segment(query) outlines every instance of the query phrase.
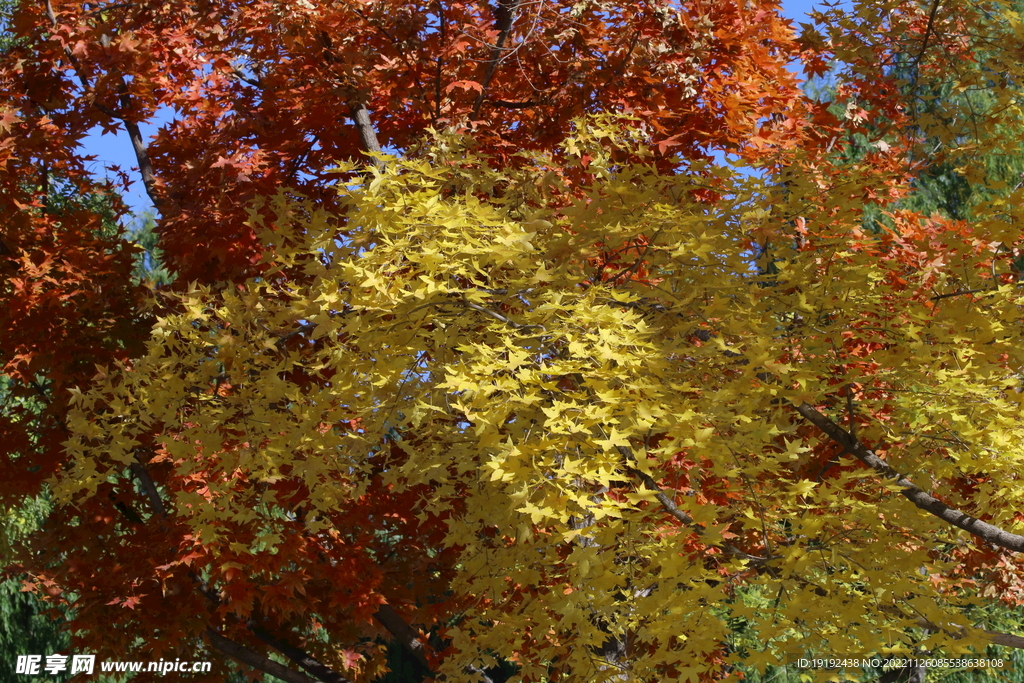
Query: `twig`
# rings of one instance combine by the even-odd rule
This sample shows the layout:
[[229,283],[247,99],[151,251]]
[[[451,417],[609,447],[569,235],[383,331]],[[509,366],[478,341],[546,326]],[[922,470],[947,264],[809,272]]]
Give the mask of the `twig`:
[[543,325],[525,325],[516,322],[498,313],[464,298],[459,301],[467,307],[487,315],[518,330],[533,329],[539,329],[542,331],[547,331]]
[[930,299],[934,301],[962,295],[974,294],[989,291],[991,291],[991,288],[978,288],[976,289],[964,290],[933,296]]
[[941,0],[934,0],[930,12],[921,48],[914,62],[915,71],[914,80],[917,81],[917,71],[924,56],[927,49],[930,38],[934,30],[934,22]]

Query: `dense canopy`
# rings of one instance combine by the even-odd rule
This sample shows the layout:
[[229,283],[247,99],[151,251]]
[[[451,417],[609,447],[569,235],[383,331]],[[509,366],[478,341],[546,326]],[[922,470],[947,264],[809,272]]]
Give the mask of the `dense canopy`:
[[[815,652],[860,654],[908,647],[955,653],[1014,638],[979,630],[967,615],[982,597],[1020,601],[1022,406],[1021,187],[981,160],[1018,155],[1020,69],[1012,48],[1024,27],[1007,2],[860,3],[827,12],[796,34],[771,2],[315,3],[34,3],[14,9],[0,67],[0,202],[9,218],[0,237],[0,360],[5,378],[0,493],[7,507],[45,498],[51,510],[39,531],[11,555],[8,571],[71,612],[75,646],[124,660],[140,648],[169,659],[207,648],[259,672],[298,682],[374,681],[403,653],[416,678],[497,680],[513,664],[515,680],[714,680],[738,665],[756,668]],[[76,143],[95,124],[128,130],[158,215],[157,234],[172,284],[133,281],[135,249],[118,234],[116,188],[92,181]],[[938,165],[983,188],[958,217],[912,210],[923,172]],[[832,84],[827,99],[804,94],[788,63],[797,58]],[[149,142],[137,127],[163,107],[175,117]],[[225,680],[226,664],[201,680]]]

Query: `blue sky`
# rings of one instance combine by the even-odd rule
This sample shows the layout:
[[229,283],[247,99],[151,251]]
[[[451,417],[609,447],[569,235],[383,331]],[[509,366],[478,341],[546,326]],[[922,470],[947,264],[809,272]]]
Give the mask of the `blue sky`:
[[[127,133],[101,135],[99,127],[83,140],[82,147],[86,155],[96,155],[96,161],[90,165],[90,171],[96,176],[101,178],[107,175],[106,166],[117,165],[129,171],[130,176],[134,181],[125,199],[131,209],[137,214],[151,209],[152,205],[145,193],[136,166],[136,161]],[[821,3],[810,0],[782,0],[783,15],[798,22],[807,21],[806,14]],[[141,124],[143,135],[147,137],[154,135],[160,126],[168,120],[170,116],[151,125]]]

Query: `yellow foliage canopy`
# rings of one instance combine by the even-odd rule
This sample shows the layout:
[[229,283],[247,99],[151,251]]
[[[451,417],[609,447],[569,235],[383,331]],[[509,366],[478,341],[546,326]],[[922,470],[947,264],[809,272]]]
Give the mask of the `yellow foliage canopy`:
[[[444,521],[440,546],[458,550],[453,590],[469,607],[445,632],[456,652],[440,668],[452,675],[494,653],[516,661],[526,681],[562,673],[593,682],[627,673],[634,680],[691,679],[728,661],[723,647],[739,618],[768,649],[747,662],[757,664],[822,646],[832,653],[864,653],[899,644],[908,624],[969,625],[943,606],[966,578],[954,570],[964,553],[992,551],[902,496],[909,482],[885,478],[855,458],[855,445],[946,504],[1012,531],[1019,528],[1024,431],[1021,424],[1021,290],[1003,255],[1009,244],[953,222],[900,216],[900,234],[862,231],[857,206],[825,206],[817,179],[796,177],[779,187],[725,168],[691,164],[681,172],[659,173],[638,134],[597,118],[584,122],[556,158],[524,157],[517,167],[495,168],[455,135],[439,135],[432,146],[338,185],[343,212],[331,216],[299,197],[281,195],[270,203],[275,220],[252,219],[270,254],[263,275],[238,286],[159,295],[164,310],[143,357],[107,372],[77,398],[67,446],[76,464],[52,484],[64,501],[77,501],[131,461],[145,434],[157,430],[157,458],[204,486],[175,492],[170,508],[206,541],[217,538],[219,520],[257,520],[297,514],[295,502],[270,485],[288,479],[303,487],[307,532],[328,536],[323,514],[361,499],[374,479],[396,495],[416,487],[430,492],[403,514]],[[981,641],[936,630],[928,642],[958,650]],[[993,218],[991,233],[1006,235],[1006,226]]]

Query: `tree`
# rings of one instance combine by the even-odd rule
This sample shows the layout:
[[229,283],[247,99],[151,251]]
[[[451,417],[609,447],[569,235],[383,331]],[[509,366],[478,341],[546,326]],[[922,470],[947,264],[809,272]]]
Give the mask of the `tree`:
[[[30,593],[20,591],[21,581],[7,580],[0,583],[0,621],[3,625],[0,647],[6,662],[15,662],[17,656],[29,653],[56,652],[66,646],[66,635],[60,631],[60,619],[55,619],[46,614],[47,606]],[[0,540],[0,549],[7,565],[13,546],[21,542],[27,533],[38,529],[45,517],[46,507],[38,501],[32,501],[21,509],[5,513]]]
[[[480,143],[499,154],[522,148],[544,147],[563,136],[574,113],[611,107],[644,111],[666,146],[699,158],[708,144],[738,149],[751,132],[760,129],[767,144],[797,144],[781,123],[761,124],[771,111],[801,105],[794,79],[784,68],[796,47],[771,7],[710,3],[684,10],[654,3],[620,7],[459,4],[302,5],[252,4],[237,8],[179,5],[40,4],[20,5],[9,24],[16,41],[6,50],[1,82],[4,95],[3,203],[17,219],[3,235],[8,298],[20,302],[4,313],[4,359],[16,393],[46,397],[47,410],[41,420],[14,416],[6,422],[8,500],[36,490],[68,461],[61,445],[67,437],[68,388],[89,385],[96,367],[137,356],[153,322],[143,288],[131,286],[129,252],[116,239],[95,239],[88,212],[60,217],[65,235],[55,247],[46,240],[57,219],[37,209],[41,196],[22,180],[56,169],[84,191],[92,187],[74,146],[91,126],[123,127],[132,138],[144,182],[160,213],[160,247],[183,286],[193,281],[223,283],[258,274],[259,248],[248,225],[247,205],[288,185],[326,204],[330,203],[333,160],[380,148],[368,112],[389,112],[374,117],[385,142],[405,149],[429,126],[461,122],[473,128]],[[81,612],[81,620],[103,621],[124,611],[106,602],[127,592],[117,570],[147,557],[189,558],[194,546],[176,527],[151,524],[139,536],[131,528],[145,512],[134,483],[121,477],[80,509],[66,508],[50,522],[60,550],[25,558],[26,566],[47,575],[49,562],[61,567],[63,587],[78,586],[78,603],[105,603]],[[402,528],[364,539],[370,546],[342,562],[322,562],[318,543],[298,533],[296,552],[278,557],[297,585],[320,584],[313,603],[327,609],[340,587],[358,587],[367,578],[365,553],[392,554],[380,545],[402,537],[406,555],[419,543],[444,567],[433,531]],[[195,604],[170,605],[152,619],[171,624],[168,643],[200,622],[181,617],[218,604],[209,591]],[[137,124],[161,106],[175,109],[177,119],[147,146]],[[414,632],[388,607],[372,612],[417,653]],[[348,512],[371,529],[399,500]],[[360,610],[386,600],[401,607],[402,595],[370,590]],[[298,637],[308,637],[316,614],[305,604],[295,627]],[[66,539],[93,524],[101,539],[83,545]],[[187,571],[184,584],[170,590],[197,598]],[[56,315],[38,308],[43,293],[59,307]],[[429,614],[431,591],[418,590],[415,598]],[[148,473],[135,473],[149,501]],[[125,650],[128,637],[104,647]],[[141,583],[156,581],[152,565]],[[211,642],[241,652],[211,634]],[[97,555],[97,542],[111,552]]]
[[168,284],[174,279],[163,263],[162,251],[159,245],[159,237],[156,232],[156,224],[152,213],[147,212],[138,217],[132,227],[128,230],[127,237],[143,250],[138,254],[133,276],[141,282],[148,282],[156,286]]
[[[1019,145],[1021,134],[1017,118],[999,111],[999,90],[978,86],[979,76],[992,76],[990,59],[998,57],[998,50],[992,50],[990,39],[976,41],[981,54],[973,60],[964,60],[939,73],[921,68],[921,44],[909,43],[912,51],[905,54],[895,53],[884,68],[898,89],[901,110],[917,140],[910,194],[886,207],[872,202],[866,204],[862,224],[871,231],[897,231],[892,212],[911,212],[925,219],[940,217],[968,222],[976,220],[975,207],[982,207],[981,216],[991,209],[993,201],[1002,201],[1020,186],[1024,164]],[[992,602],[969,607],[970,622],[1001,631],[1013,630],[1020,601],[1015,591],[1000,591],[990,586],[985,595]],[[892,130],[892,121],[875,116],[863,132],[851,136],[851,143],[832,152],[847,165],[860,164]],[[866,670],[861,680],[913,680],[916,675],[923,681],[926,667],[920,665],[886,672]],[[834,78],[813,79],[805,87],[809,95],[820,101],[831,102],[837,98]],[[980,586],[992,584],[992,563],[976,559],[960,570],[962,576],[977,580]],[[945,680],[968,681],[976,674],[968,670],[961,673],[934,672]],[[1012,578],[1004,577],[997,582],[1015,584],[1016,566],[996,563],[1007,568]],[[840,101],[831,107],[832,113],[841,117],[849,103]],[[1018,256],[1008,264],[1011,272],[1020,272],[1022,263]],[[916,629],[907,640],[924,639],[929,632]],[[990,140],[983,152],[977,149],[988,136],[996,137],[999,144],[992,145]],[[784,676],[785,672],[772,668],[767,677]],[[990,656],[997,654],[997,648],[986,648]],[[1011,10],[1020,11],[1019,2]],[[939,30],[950,30],[948,23]],[[735,640],[743,641],[742,633]]]
[[[330,5],[242,6],[42,4],[18,8],[0,74],[5,99],[2,196],[13,217],[4,238],[4,364],[15,394],[45,402],[41,416],[9,415],[4,424],[6,500],[51,486],[60,504],[19,561],[40,585],[74,595],[77,624],[107,626],[79,632],[77,643],[119,659],[143,638],[155,656],[187,656],[201,644],[287,681],[309,679],[266,658],[274,649],[323,682],[373,678],[391,638],[439,677],[483,677],[499,656],[515,662],[523,679],[710,677],[739,656],[724,645],[737,623],[774,649],[747,657],[753,666],[810,646],[864,653],[922,623],[932,631],[926,644],[958,649],[985,639],[944,607],[967,598],[978,568],[1003,563],[992,589],[1012,595],[1021,538],[1012,533],[1019,437],[1020,307],[1012,210],[990,206],[971,224],[893,211],[894,232],[862,230],[864,199],[887,203],[907,196],[919,147],[885,60],[909,52],[924,76],[981,51],[975,41],[991,39],[994,110],[1011,119],[1015,69],[995,39],[1015,26],[990,6],[860,7],[858,13],[793,37],[770,3]],[[132,249],[96,231],[96,211],[48,212],[32,176],[90,186],[74,144],[94,122],[127,129],[159,215],[159,244],[176,283],[152,291],[131,281]],[[833,56],[844,64],[841,118],[801,96],[785,63],[802,52],[813,70]],[[162,105],[179,117],[147,147],[137,125]],[[765,175],[755,179],[708,163],[709,150],[731,151]],[[868,132],[874,149],[854,165],[829,156]],[[974,545],[951,531],[957,526],[986,542]],[[401,158],[381,155],[378,134]]]
[[[524,679],[621,674],[657,681],[715,669],[726,659],[722,646],[734,617],[782,652],[793,637],[849,652],[870,651],[892,630],[924,619],[937,626],[934,644],[958,623],[932,602],[952,588],[930,583],[959,547],[943,522],[973,529],[987,541],[1017,549],[1023,539],[971,520],[898,475],[893,468],[956,483],[945,499],[962,507],[984,499],[991,515],[1014,514],[985,483],[1013,481],[1016,463],[1001,445],[1017,438],[1019,348],[1001,321],[1019,319],[1021,293],[1005,283],[971,302],[961,278],[991,261],[988,245],[964,245],[954,224],[880,240],[851,229],[859,210],[820,223],[772,274],[749,263],[751,249],[776,222],[756,213],[772,190],[753,179],[715,177],[719,199],[711,206],[693,194],[710,182],[702,171],[661,173],[651,164],[612,160],[654,156],[611,125],[581,126],[559,157],[499,170],[452,137],[341,190],[341,216],[284,195],[272,202],[273,226],[255,224],[274,259],[260,277],[224,290],[200,287],[181,293],[175,315],[160,318],[146,355],[105,375],[89,393],[75,394],[68,448],[76,463],[54,490],[68,503],[91,495],[146,447],[161,481],[185,481],[198,490],[168,488],[179,525],[222,561],[247,555],[248,576],[233,577],[219,599],[233,612],[250,610],[253,577],[272,548],[290,551],[281,512],[301,503],[307,533],[324,544],[353,545],[338,511],[390,499],[402,553],[416,552],[409,540],[437,524],[435,573],[446,572],[447,590],[462,598],[460,621],[445,631],[459,655],[439,664],[450,676],[488,651],[516,659]],[[776,612],[726,599],[742,583],[791,606]],[[951,243],[931,269],[914,270],[923,239]],[[895,483],[865,488],[863,465],[836,461],[843,449]],[[597,654],[612,636],[625,642],[625,652],[601,660]],[[238,549],[238,539],[262,535],[263,544]],[[925,512],[913,514],[896,494],[901,492]],[[978,370],[958,372],[957,360]]]

